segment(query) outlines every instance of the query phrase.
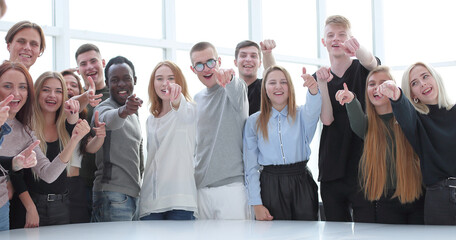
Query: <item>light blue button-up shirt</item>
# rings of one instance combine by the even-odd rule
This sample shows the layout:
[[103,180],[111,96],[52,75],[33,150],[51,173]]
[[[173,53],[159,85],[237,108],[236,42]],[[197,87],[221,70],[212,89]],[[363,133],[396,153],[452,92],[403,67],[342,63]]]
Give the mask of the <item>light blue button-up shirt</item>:
[[280,112],[272,107],[272,115],[268,123],[268,140],[265,140],[261,132],[257,132],[257,122],[260,112],[255,113],[249,117],[244,128],[243,147],[243,154],[246,186],[248,191],[249,205],[261,205],[262,203],[260,192],[260,183],[259,179],[260,175],[259,171],[261,166],[270,165],[280,165],[291,164],[303,161],[308,160],[310,156],[310,144],[314,135],[319,118],[322,102],[320,93],[313,95],[307,92],[306,105],[297,107],[296,117],[295,121],[290,117],[288,117],[288,105]]

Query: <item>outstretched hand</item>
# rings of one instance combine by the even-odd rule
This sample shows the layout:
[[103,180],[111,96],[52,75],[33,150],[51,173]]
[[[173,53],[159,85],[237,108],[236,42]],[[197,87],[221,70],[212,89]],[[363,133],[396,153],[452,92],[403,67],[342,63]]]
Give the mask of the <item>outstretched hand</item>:
[[106,132],[105,127],[106,123],[102,122],[99,121],[99,111],[95,111],[94,116],[94,123],[95,127],[92,129],[95,131],[95,135],[100,138],[104,138],[106,136]]
[[354,94],[350,91],[349,90],[346,84],[347,83],[343,83],[344,89],[342,90],[338,90],[336,93],[335,98],[342,106],[346,103],[350,103],[354,98]]
[[397,87],[396,83],[392,80],[388,80],[384,82],[379,86],[379,92],[382,94],[395,101],[400,97],[401,92],[399,88]]
[[89,104],[93,107],[97,106],[101,101],[102,99],[100,98],[104,95],[102,94],[95,95],[96,89],[96,87],[92,77],[88,76],[87,81],[88,79],[89,85],[89,87],[87,91],[85,92],[89,101]]
[[316,73],[317,79],[320,82],[330,82],[333,78],[333,74],[332,76],[331,69],[328,67],[320,67],[322,68],[318,69]]
[[318,85],[316,81],[312,75],[306,73],[306,68],[304,67],[302,68],[303,74],[300,76],[303,78],[304,82],[303,86],[308,88],[310,93],[313,95],[317,94],[318,92]]
[[215,74],[217,84],[223,87],[226,87],[227,84],[231,82],[232,79],[235,75],[235,71],[232,69],[217,69],[213,68],[212,71],[213,74]]
[[174,105],[178,105],[180,102],[181,94],[182,90],[181,86],[175,83],[169,83],[166,90],[167,91],[166,95],[169,95],[171,103]]
[[356,55],[356,50],[357,52],[360,47],[360,45],[359,43],[355,37],[351,37],[351,38],[347,40],[343,43],[341,45],[345,52],[346,53],[351,57],[357,56]]
[[120,113],[120,117],[125,118],[130,115],[135,114],[142,105],[143,101],[138,97],[136,97],[136,94],[131,94],[127,99],[124,105],[125,106],[122,106],[119,113]]
[[12,170],[14,171],[18,171],[24,168],[28,168],[33,167],[37,164],[36,155],[35,151],[33,149],[40,144],[40,140],[37,140],[34,142],[20,153],[12,159]]

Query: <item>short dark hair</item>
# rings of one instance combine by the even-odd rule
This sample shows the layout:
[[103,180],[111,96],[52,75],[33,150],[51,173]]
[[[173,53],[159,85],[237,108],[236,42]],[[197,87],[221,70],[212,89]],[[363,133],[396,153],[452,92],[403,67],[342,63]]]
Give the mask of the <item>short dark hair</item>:
[[243,48],[253,46],[257,48],[258,50],[258,54],[261,61],[261,51],[260,47],[257,43],[250,40],[244,40],[237,44],[235,51],[235,59],[237,60],[239,53],[240,49]]
[[218,56],[218,54],[216,50],[214,45],[208,42],[198,42],[191,48],[190,53],[190,58],[193,65],[192,55],[193,53],[198,51],[202,51],[208,48],[212,48],[214,51],[216,55],[217,58]]
[[75,58],[77,62],[77,57],[81,54],[92,50],[96,52],[101,55],[99,48],[95,45],[90,43],[86,43],[86,44],[81,45],[77,50],[75,54]]
[[104,70],[105,72],[105,81],[108,86],[109,84],[108,80],[109,78],[108,74],[110,66],[117,64],[121,64],[125,63],[126,64],[131,68],[133,75],[134,79],[136,77],[135,70],[134,66],[132,62],[126,58],[122,56],[117,56],[111,59],[110,59],[106,66]]

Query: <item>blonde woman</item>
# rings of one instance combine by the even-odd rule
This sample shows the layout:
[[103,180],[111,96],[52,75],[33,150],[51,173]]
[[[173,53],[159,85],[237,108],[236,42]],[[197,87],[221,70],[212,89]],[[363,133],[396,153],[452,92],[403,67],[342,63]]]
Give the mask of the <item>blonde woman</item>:
[[[44,153],[48,159],[55,159],[63,154],[68,154],[66,161],[68,163],[79,141],[89,132],[90,128],[87,122],[78,118],[79,104],[76,100],[67,100],[67,89],[63,78],[61,74],[57,72],[45,72],[36,80],[36,84],[32,123],[37,139],[41,141],[40,146],[40,150]],[[21,198],[22,205],[18,204],[12,207],[12,217],[14,214],[14,225],[18,227],[25,225],[28,219],[23,217],[28,215],[32,215],[34,219],[34,226],[43,226],[69,223],[68,189],[66,169],[60,175],[54,182],[50,183],[41,181],[35,171],[24,170],[23,176],[17,175],[12,179],[13,185],[18,194],[29,193],[27,196]],[[22,208],[31,205],[34,207]]]
[[426,193],[424,211],[424,218],[425,224],[433,224],[456,225],[456,163],[455,159],[456,153],[456,129],[455,125],[456,119],[456,107],[450,100],[444,86],[441,76],[429,65],[421,62],[417,62],[406,69],[402,79],[402,90],[392,81],[385,81],[380,88],[380,92],[390,98],[394,114],[405,135],[420,159],[423,180],[426,187]]

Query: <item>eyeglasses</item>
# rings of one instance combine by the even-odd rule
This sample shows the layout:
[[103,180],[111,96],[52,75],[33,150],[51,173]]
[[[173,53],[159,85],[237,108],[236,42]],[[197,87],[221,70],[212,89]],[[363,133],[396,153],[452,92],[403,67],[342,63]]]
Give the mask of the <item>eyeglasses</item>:
[[194,69],[198,72],[202,72],[204,69],[204,65],[205,65],[210,69],[214,68],[216,65],[217,61],[214,59],[210,59],[205,63],[197,63],[194,67]]

